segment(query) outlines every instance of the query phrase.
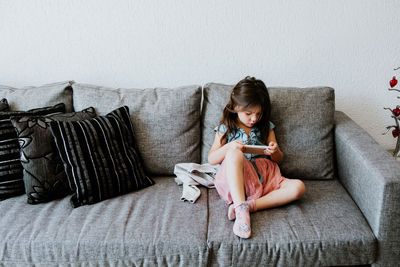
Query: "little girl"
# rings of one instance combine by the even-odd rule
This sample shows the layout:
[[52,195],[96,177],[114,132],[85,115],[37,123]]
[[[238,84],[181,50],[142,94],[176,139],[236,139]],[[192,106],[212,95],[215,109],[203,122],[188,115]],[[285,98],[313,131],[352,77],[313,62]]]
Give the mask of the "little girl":
[[[305,191],[305,187],[302,181],[295,179],[289,179],[282,176],[278,166],[283,161],[283,152],[279,149],[274,132],[274,125],[270,120],[271,108],[268,90],[263,82],[252,77],[247,77],[237,83],[233,89],[228,103],[224,109],[220,125],[215,128],[216,133],[214,141],[208,155],[208,160],[210,164],[222,163],[218,170],[215,180],[216,189],[222,199],[229,205],[228,212],[228,219],[235,220],[233,231],[238,237],[249,238],[251,234],[250,221],[250,212],[284,205],[301,197]],[[264,155],[243,154],[244,145],[265,145],[269,146],[264,151]]]

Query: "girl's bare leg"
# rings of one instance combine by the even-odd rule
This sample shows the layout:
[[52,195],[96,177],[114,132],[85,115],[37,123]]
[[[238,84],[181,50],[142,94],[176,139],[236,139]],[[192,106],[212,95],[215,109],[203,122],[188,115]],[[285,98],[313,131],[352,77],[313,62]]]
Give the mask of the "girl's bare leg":
[[233,230],[234,234],[242,238],[249,238],[251,234],[250,221],[250,216],[248,204],[245,201],[245,193],[243,173],[243,153],[238,149],[234,149],[227,152],[225,156],[225,168],[227,179],[228,186],[231,194],[236,215],[235,222],[233,226]]
[[234,205],[239,204],[245,201],[244,179],[243,176],[243,153],[238,149],[234,149],[227,152],[225,156],[225,168],[227,179],[227,181],[231,195]]
[[280,189],[275,190],[260,198],[255,200],[255,210],[259,210],[276,207],[284,205],[289,203],[300,198],[305,192],[305,185],[301,180],[293,179],[282,181]]

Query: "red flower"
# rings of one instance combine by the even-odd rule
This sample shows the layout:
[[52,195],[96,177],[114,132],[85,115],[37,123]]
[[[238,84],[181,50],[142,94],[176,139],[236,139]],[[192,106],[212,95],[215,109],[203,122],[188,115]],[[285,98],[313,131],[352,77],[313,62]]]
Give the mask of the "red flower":
[[396,138],[398,135],[399,137],[400,131],[398,128],[397,128],[395,128],[392,132],[393,137]]
[[392,79],[390,82],[391,89],[392,88],[395,86],[397,86],[395,85],[399,82],[398,81],[394,75]]
[[400,105],[396,106],[395,110],[394,108],[393,111],[393,112],[396,117],[400,115],[400,106],[398,106]]

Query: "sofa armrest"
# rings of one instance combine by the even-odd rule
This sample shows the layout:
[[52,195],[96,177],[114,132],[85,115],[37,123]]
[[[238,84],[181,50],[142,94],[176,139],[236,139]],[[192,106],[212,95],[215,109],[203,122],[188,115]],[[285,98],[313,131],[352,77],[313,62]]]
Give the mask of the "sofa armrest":
[[369,223],[372,230],[378,241],[378,246],[376,266],[396,266],[400,261],[400,164],[386,151],[364,130],[343,112],[335,111],[335,137],[336,159],[338,174],[340,180],[360,209]]

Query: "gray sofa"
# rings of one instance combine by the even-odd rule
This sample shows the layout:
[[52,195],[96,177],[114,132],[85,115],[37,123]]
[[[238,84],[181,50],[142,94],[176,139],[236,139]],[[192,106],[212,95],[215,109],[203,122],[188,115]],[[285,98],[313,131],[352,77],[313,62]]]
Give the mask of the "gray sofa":
[[22,110],[64,102],[68,111],[95,107],[98,114],[102,115],[122,105],[128,106],[146,172],[156,182],[152,186],[94,204],[73,208],[70,202],[70,196],[37,205],[27,204],[26,194],[0,201],[0,266],[258,266],[320,266],[353,265],[398,266],[400,261],[400,165],[361,128],[343,112],[335,111],[333,89],[325,87],[305,88],[269,88],[273,106],[272,115],[278,141],[285,154],[281,169],[285,177],[302,179],[308,189],[302,199],[285,206],[251,214],[252,237],[246,240],[236,237],[232,231],[233,223],[227,219],[227,207],[214,189],[200,188],[202,194],[195,204],[179,201],[183,189],[174,182],[173,167],[178,162],[204,162],[214,134],[212,129],[217,125],[232,86],[214,83],[173,88],[120,89],[68,82],[62,82],[43,86],[17,89],[5,86],[0,87],[0,96],[7,98],[13,110]]

